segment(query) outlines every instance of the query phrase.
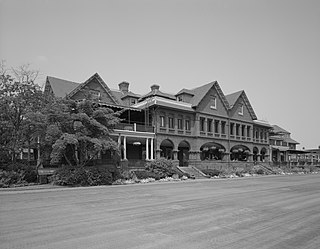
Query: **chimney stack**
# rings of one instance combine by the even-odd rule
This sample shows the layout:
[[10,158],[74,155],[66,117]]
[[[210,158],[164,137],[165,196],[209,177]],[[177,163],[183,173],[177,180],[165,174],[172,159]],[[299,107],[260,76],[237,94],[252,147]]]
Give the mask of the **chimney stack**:
[[122,82],[118,84],[119,88],[119,90],[123,93],[128,93],[129,87],[129,83],[124,81],[125,82]]
[[153,84],[151,87],[151,91],[159,90],[160,86],[156,84]]

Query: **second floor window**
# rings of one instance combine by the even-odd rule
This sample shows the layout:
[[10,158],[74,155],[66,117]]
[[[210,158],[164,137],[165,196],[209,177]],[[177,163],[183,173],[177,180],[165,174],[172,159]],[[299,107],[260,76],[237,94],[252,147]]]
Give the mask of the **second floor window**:
[[231,123],[230,126],[230,135],[234,135],[234,123]]
[[240,134],[240,124],[236,124],[236,136],[239,136]]
[[200,118],[200,131],[205,131],[205,118]]
[[190,124],[190,120],[186,119],[188,120],[185,120],[185,129],[189,131],[191,128]]
[[165,117],[164,116],[160,116],[160,127],[165,127]]
[[245,125],[242,125],[242,129],[241,134],[243,137],[245,134]]
[[222,121],[224,122],[221,122],[221,133],[224,134],[225,134],[225,132],[226,122]]
[[207,124],[207,130],[208,132],[212,132],[212,119],[208,119]]
[[219,120],[215,120],[215,133],[219,133]]
[[174,128],[174,121],[173,117],[170,117],[168,118],[169,128]]
[[182,119],[178,119],[178,129],[181,130],[183,129],[183,125],[182,121],[184,121]]
[[250,126],[247,126],[247,137],[250,137]]

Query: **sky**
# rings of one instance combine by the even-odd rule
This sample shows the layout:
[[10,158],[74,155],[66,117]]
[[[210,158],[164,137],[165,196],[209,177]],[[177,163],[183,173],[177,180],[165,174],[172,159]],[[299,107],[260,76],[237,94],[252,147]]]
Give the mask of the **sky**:
[[120,82],[125,81],[130,82],[130,91],[142,94],[149,92],[151,84],[158,84],[163,92],[176,93],[183,88],[191,89],[210,82],[217,80],[224,93],[228,94],[241,90],[245,91],[258,118],[279,126],[291,132],[291,137],[300,143],[299,148],[317,148],[320,144],[320,0],[157,0],[28,0],[0,0],[0,59],[5,60],[8,67],[16,67],[30,62],[32,68],[40,71],[38,83],[43,84],[47,75],[81,83],[97,72],[111,89],[117,89]]

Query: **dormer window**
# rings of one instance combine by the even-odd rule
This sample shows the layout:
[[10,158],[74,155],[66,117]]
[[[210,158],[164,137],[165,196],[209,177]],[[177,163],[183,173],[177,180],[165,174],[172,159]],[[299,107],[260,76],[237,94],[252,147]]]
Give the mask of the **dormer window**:
[[183,100],[182,96],[178,96],[177,99],[177,101],[183,101]]
[[239,110],[238,114],[241,115],[243,115],[244,111],[244,105],[242,104],[239,105]]
[[210,105],[211,103],[210,108],[213,109],[217,109],[217,100],[216,96],[211,96],[211,101]]

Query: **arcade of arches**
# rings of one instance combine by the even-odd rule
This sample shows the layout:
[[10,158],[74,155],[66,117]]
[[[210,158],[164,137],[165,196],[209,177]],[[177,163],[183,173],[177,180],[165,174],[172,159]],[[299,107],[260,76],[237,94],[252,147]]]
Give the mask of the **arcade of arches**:
[[[236,145],[231,148],[229,153],[223,145],[213,142],[208,142],[204,144],[200,147],[199,151],[191,151],[189,142],[182,140],[176,147],[170,139],[164,139],[161,143],[158,152],[158,157],[162,157],[167,159],[178,160],[180,166],[188,166],[189,159],[199,159],[202,161],[206,160],[219,161],[228,161],[228,155],[231,162],[232,161],[252,161],[256,162],[259,161],[264,162],[266,158],[267,154],[267,149],[263,147],[260,151],[257,147],[254,147],[252,153],[247,146],[243,145]],[[199,153],[199,156],[195,155]]]

